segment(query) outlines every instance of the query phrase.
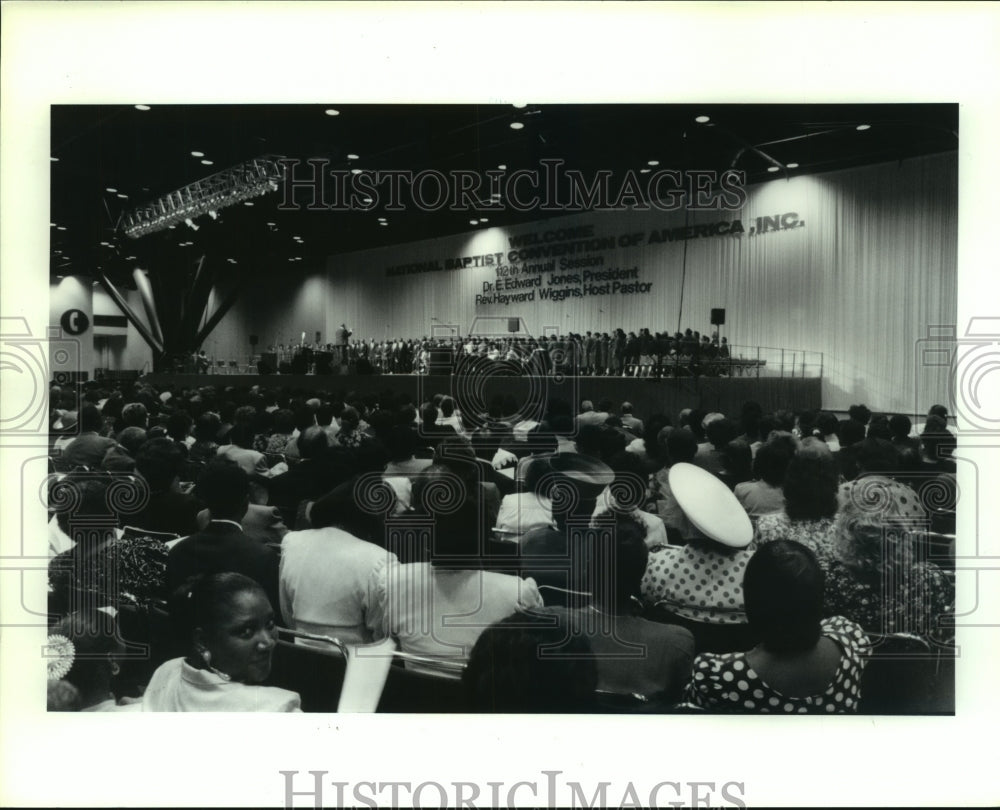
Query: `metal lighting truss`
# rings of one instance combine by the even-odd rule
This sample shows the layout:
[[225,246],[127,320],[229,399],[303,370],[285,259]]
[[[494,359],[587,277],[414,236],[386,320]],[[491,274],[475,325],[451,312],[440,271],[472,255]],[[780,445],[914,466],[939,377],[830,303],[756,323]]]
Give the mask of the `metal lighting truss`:
[[172,192],[134,210],[125,217],[123,231],[134,240],[169,227],[273,191],[277,191],[284,177],[284,171],[279,162],[280,156],[269,155],[260,157],[219,172]]

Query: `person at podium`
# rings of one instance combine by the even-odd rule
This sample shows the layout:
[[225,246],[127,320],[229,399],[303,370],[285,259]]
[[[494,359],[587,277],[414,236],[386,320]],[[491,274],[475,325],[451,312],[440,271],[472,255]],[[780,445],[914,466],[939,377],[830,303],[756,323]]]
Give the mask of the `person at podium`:
[[352,332],[346,326],[343,322],[334,332],[334,360],[337,365],[345,365],[347,358],[347,349]]

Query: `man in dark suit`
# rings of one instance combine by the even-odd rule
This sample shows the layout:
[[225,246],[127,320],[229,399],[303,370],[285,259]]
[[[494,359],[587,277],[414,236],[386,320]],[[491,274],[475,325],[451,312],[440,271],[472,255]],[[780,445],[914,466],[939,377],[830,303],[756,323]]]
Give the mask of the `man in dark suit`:
[[184,459],[184,452],[179,444],[168,438],[157,438],[146,441],[137,452],[135,460],[136,470],[146,482],[150,492],[148,501],[139,513],[125,516],[124,521],[129,526],[155,532],[162,532],[185,536],[198,530],[197,515],[202,506],[196,497],[180,490],[180,475]]
[[257,581],[267,593],[279,623],[278,572],[278,555],[273,549],[247,536],[240,525],[249,507],[249,478],[241,468],[232,462],[217,460],[209,464],[197,483],[197,494],[207,505],[211,518],[206,528],[178,542],[169,552],[166,571],[168,588],[172,591],[194,576],[224,572],[241,573]]
[[355,471],[349,453],[330,451],[326,432],[320,426],[311,426],[301,433],[296,442],[301,460],[287,471],[268,480],[269,505],[285,509],[291,514],[295,514],[301,500],[314,500],[327,493],[352,476]]

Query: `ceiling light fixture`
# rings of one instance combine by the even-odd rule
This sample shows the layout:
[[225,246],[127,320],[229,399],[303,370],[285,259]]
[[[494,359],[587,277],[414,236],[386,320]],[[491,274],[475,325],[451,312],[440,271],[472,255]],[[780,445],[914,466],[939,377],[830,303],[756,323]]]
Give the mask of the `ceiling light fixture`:
[[504,171],[507,169],[507,165],[505,164],[499,164],[497,168],[500,170]]
[[660,162],[657,160],[649,160],[646,165],[653,167],[658,166]]
[[641,170],[640,168],[640,173],[644,173],[643,174],[652,172],[651,171],[651,169],[647,168],[642,168]]
[[61,231],[65,231],[67,230],[65,226],[57,226],[57,230]]
[[799,164],[796,162],[792,162],[787,164],[786,163],[787,168],[792,169],[798,168]]
[[356,168],[351,170],[351,174],[357,175],[362,173],[361,169]]
[[779,171],[781,167],[772,165],[767,168],[768,173],[774,173]]
[[518,121],[510,122],[510,128],[516,130],[520,130],[524,128],[524,124]]
[[127,195],[123,193],[118,193],[116,196],[121,199],[128,199],[128,195]]
[[134,106],[136,110],[144,111],[148,111],[151,109],[149,105],[141,104],[136,104]]
[[481,217],[480,220],[481,224],[482,223],[488,222],[488,218],[484,217]]
[[338,110],[334,109],[330,108],[332,109],[327,109],[325,110],[325,114],[329,116],[337,116],[340,114]]
[[49,158],[51,162],[59,162],[59,158],[53,156]]
[[695,121],[702,124],[707,123],[711,120],[709,116],[705,115],[701,115],[694,118]]
[[473,219],[469,221],[470,225],[475,225],[479,224],[479,221],[477,219]]
[[859,131],[865,131],[871,128],[871,125],[867,124],[860,124],[856,126],[856,130]]
[[205,156],[204,152],[198,151],[193,151],[190,153],[192,157],[201,158]]
[[355,160],[359,159],[359,155],[352,153],[348,153],[345,157],[349,160]]
[[118,189],[111,187],[107,187],[105,192],[112,193],[116,193]]
[[251,201],[245,201],[244,204],[244,206],[249,207],[253,207],[254,205],[255,204]]
[[204,165],[209,166],[214,165],[214,161],[206,159],[202,159],[200,162]]

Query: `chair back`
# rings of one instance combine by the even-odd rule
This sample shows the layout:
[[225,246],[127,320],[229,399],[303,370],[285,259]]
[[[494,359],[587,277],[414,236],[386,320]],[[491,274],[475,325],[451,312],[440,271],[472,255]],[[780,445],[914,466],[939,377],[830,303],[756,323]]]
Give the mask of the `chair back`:
[[336,712],[347,669],[347,649],[339,640],[279,627],[279,639],[273,655],[271,672],[266,683],[295,692],[300,695],[302,712],[323,713]]
[[[396,659],[398,664],[389,668],[378,706],[378,713],[460,713],[467,710],[467,701],[461,675],[464,670],[464,664],[429,659],[397,652]],[[419,665],[423,669],[412,669],[405,666],[406,661]]]
[[696,621],[681,616],[675,613],[665,604],[660,602],[644,611],[644,618],[666,624],[676,625],[689,630],[695,638],[695,653],[717,653],[738,652],[748,650],[755,646],[759,640],[751,630],[749,624],[720,624]]
[[160,532],[148,530],[139,527],[125,526],[122,531],[122,539],[134,539],[144,537],[154,539],[166,543],[179,539],[181,535],[170,532]]
[[871,647],[860,683],[859,713],[896,715],[907,714],[950,714],[954,712],[953,704],[949,710],[934,699],[938,684],[938,656],[924,639],[907,633],[887,634],[869,633]]

